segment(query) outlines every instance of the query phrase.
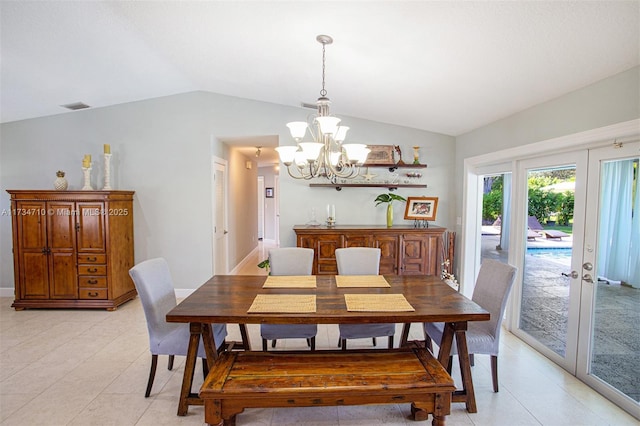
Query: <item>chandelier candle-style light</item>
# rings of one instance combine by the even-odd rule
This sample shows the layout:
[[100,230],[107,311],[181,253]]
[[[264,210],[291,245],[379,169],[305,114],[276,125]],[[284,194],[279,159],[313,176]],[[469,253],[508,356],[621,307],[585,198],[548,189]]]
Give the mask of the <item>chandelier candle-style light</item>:
[[[343,144],[347,132],[349,127],[339,125],[341,119],[330,115],[329,108],[331,103],[325,89],[325,46],[333,42],[332,37],[325,35],[318,35],[316,39],[322,46],[322,87],[317,103],[317,113],[309,117],[308,122],[291,122],[286,124],[297,146],[283,146],[276,148],[282,162],[286,165],[289,175],[297,179],[310,179],[318,177],[325,177],[335,184],[338,179],[352,179],[358,177],[361,165],[365,162],[370,151],[365,144]],[[311,137],[311,141],[304,139],[308,129]]]

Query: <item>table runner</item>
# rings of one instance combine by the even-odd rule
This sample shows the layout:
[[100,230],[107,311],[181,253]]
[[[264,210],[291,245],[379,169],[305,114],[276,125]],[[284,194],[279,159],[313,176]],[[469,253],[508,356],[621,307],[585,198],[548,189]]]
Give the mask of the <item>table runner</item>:
[[348,311],[365,312],[399,312],[416,311],[407,301],[403,294],[345,294],[344,296]]
[[317,288],[316,280],[316,276],[312,276],[268,276],[262,288]]
[[247,312],[250,313],[316,313],[316,295],[261,294],[257,294],[251,306]]
[[390,287],[390,285],[382,275],[335,275],[336,283],[337,287],[342,288],[352,287],[353,288],[358,287],[362,288],[385,287]]

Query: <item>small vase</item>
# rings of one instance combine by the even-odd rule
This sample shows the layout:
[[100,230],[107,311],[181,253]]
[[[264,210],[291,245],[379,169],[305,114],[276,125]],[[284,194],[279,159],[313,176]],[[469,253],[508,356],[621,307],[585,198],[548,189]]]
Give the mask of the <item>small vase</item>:
[[392,203],[388,203],[387,208],[387,227],[389,227],[389,228],[393,226],[393,208]]
[[56,175],[57,177],[55,181],[54,182],[54,186],[55,190],[62,191],[66,190],[68,187],[68,183],[66,179],[65,178],[65,172],[63,171],[57,171]]

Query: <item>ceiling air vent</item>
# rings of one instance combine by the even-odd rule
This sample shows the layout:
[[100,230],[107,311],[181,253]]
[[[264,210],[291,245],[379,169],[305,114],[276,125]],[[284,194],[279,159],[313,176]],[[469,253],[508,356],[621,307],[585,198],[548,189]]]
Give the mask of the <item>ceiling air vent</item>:
[[73,102],[75,103],[64,104],[66,105],[61,105],[61,107],[66,108],[70,110],[78,110],[83,109],[90,108],[90,106],[82,102]]

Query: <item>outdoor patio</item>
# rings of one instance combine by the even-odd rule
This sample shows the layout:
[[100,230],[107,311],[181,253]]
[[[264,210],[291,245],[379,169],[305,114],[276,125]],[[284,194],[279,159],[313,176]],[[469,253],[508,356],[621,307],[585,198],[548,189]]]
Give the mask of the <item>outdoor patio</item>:
[[[595,324],[594,331],[595,341],[592,368],[592,373],[637,401],[640,401],[640,390],[637,385],[640,381],[640,337],[637,326],[640,321],[640,290],[620,285],[610,285],[605,282],[598,282],[596,297]],[[526,243],[528,248],[539,249],[533,254],[527,253],[525,260],[525,282],[528,283],[523,290],[522,310],[520,328],[557,353],[564,356],[568,317],[569,287],[569,278],[561,275],[571,271],[570,264],[571,257],[567,255],[553,254],[552,249],[571,248],[571,237],[567,238],[548,240],[542,237]],[[499,243],[499,235],[492,234],[490,229],[483,229],[482,244],[482,258],[491,258],[506,262],[508,252],[496,249]]]

